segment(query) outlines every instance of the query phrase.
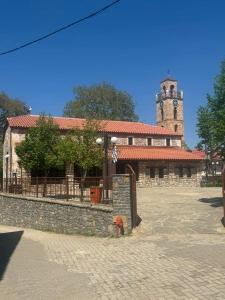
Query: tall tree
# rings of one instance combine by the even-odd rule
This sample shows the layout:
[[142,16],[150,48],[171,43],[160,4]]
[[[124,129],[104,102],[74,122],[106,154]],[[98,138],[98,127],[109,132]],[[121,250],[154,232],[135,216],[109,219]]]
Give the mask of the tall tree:
[[13,99],[11,98],[6,94],[2,92],[0,94],[0,133],[2,133],[6,124],[7,118],[13,116],[24,115],[29,113],[29,109],[27,105],[23,102],[18,99]]
[[82,177],[85,178],[89,170],[94,167],[102,167],[103,159],[103,152],[102,148],[97,145],[96,140],[100,126],[99,122],[94,120],[87,120],[85,124],[83,129],[75,128],[73,133],[74,137],[75,153],[76,153],[75,160],[74,162],[81,168],[82,172]]
[[197,117],[198,121],[197,126],[197,131],[199,136],[201,140],[200,142],[205,145],[206,150],[210,153],[211,157],[214,153],[218,153],[225,162],[225,59],[221,65],[221,70],[220,74],[216,77],[214,85],[214,91],[213,95],[207,95],[207,106],[199,108]]
[[200,106],[197,112],[197,131],[198,135],[200,138],[201,139],[200,142],[201,145],[204,145],[204,148],[208,151],[212,151],[213,149],[213,141],[212,122],[212,115],[207,105],[206,107]]
[[36,123],[36,127],[28,129],[27,134],[26,132],[25,140],[20,143],[16,148],[16,152],[19,158],[19,164],[27,171],[35,170],[38,173],[44,176],[48,176],[50,169],[56,167],[56,166],[60,167],[61,163],[58,158],[56,148],[60,138],[59,127],[54,123],[52,118],[50,117],[41,116]]
[[220,74],[216,77],[214,85],[214,93],[212,96],[208,95],[208,106],[210,111],[212,115],[212,126],[214,141],[214,146],[217,152],[220,154],[224,161],[225,161],[225,60],[224,60],[221,65],[221,70]]
[[72,131],[68,133],[63,137],[59,140],[55,148],[57,152],[58,159],[62,161],[65,167],[65,168],[69,174],[72,174],[73,172],[73,164],[75,163],[77,156],[77,151],[76,146],[74,140],[75,139],[73,131]]
[[128,121],[137,121],[138,117],[135,113],[135,107],[134,102],[131,96],[126,92],[118,90],[113,86],[107,83],[103,83],[86,87],[88,86],[79,86],[74,89],[75,99],[67,103],[64,109],[64,116],[71,117],[87,118],[96,119],[121,120]]

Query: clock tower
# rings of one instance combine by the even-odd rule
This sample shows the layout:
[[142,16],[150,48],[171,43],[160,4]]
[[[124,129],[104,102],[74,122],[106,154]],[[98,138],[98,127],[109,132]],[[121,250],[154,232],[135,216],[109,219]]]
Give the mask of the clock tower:
[[156,94],[156,117],[157,125],[168,128],[173,131],[182,136],[182,141],[184,141],[184,127],[183,104],[183,91],[177,91],[177,80],[173,79],[168,75],[160,84],[160,92]]

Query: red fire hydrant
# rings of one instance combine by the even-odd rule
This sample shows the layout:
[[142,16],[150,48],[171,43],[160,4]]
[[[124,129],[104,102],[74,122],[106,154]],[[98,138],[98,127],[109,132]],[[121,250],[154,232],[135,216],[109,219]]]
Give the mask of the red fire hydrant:
[[124,234],[123,225],[123,221],[121,217],[122,216],[116,216],[115,220],[116,230],[116,236],[119,237],[119,235],[123,235]]

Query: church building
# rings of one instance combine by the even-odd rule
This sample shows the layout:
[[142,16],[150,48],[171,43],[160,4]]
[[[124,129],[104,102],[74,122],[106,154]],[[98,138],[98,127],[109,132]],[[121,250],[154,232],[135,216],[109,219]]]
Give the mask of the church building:
[[[144,187],[163,186],[199,186],[201,178],[202,157],[184,149],[185,142],[184,135],[183,93],[177,89],[177,81],[168,77],[160,83],[160,91],[156,96],[156,121],[157,125],[152,125],[140,122],[135,122],[104,120],[101,121],[103,126],[98,136],[117,137],[117,147],[118,159],[116,163],[111,166],[112,173],[122,174],[127,172],[127,164],[131,165],[135,172],[138,186]],[[8,124],[5,132],[3,152],[3,174],[4,178],[9,178],[15,176],[20,177],[22,176],[31,177],[32,173],[28,174],[18,166],[18,158],[15,151],[16,146],[25,138],[25,134],[28,128],[35,126],[39,116],[35,115],[25,115],[8,118]],[[85,122],[85,119],[60,117],[53,117],[54,122],[57,124],[62,135],[73,128],[77,127],[82,128]],[[74,166],[72,176],[78,176],[78,170]]]

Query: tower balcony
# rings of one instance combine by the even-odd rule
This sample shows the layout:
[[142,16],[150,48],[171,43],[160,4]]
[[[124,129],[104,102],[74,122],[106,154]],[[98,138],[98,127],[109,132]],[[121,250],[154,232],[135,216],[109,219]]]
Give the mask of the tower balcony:
[[183,91],[165,90],[167,91],[162,91],[156,94],[156,101],[158,101],[169,98],[183,100]]

